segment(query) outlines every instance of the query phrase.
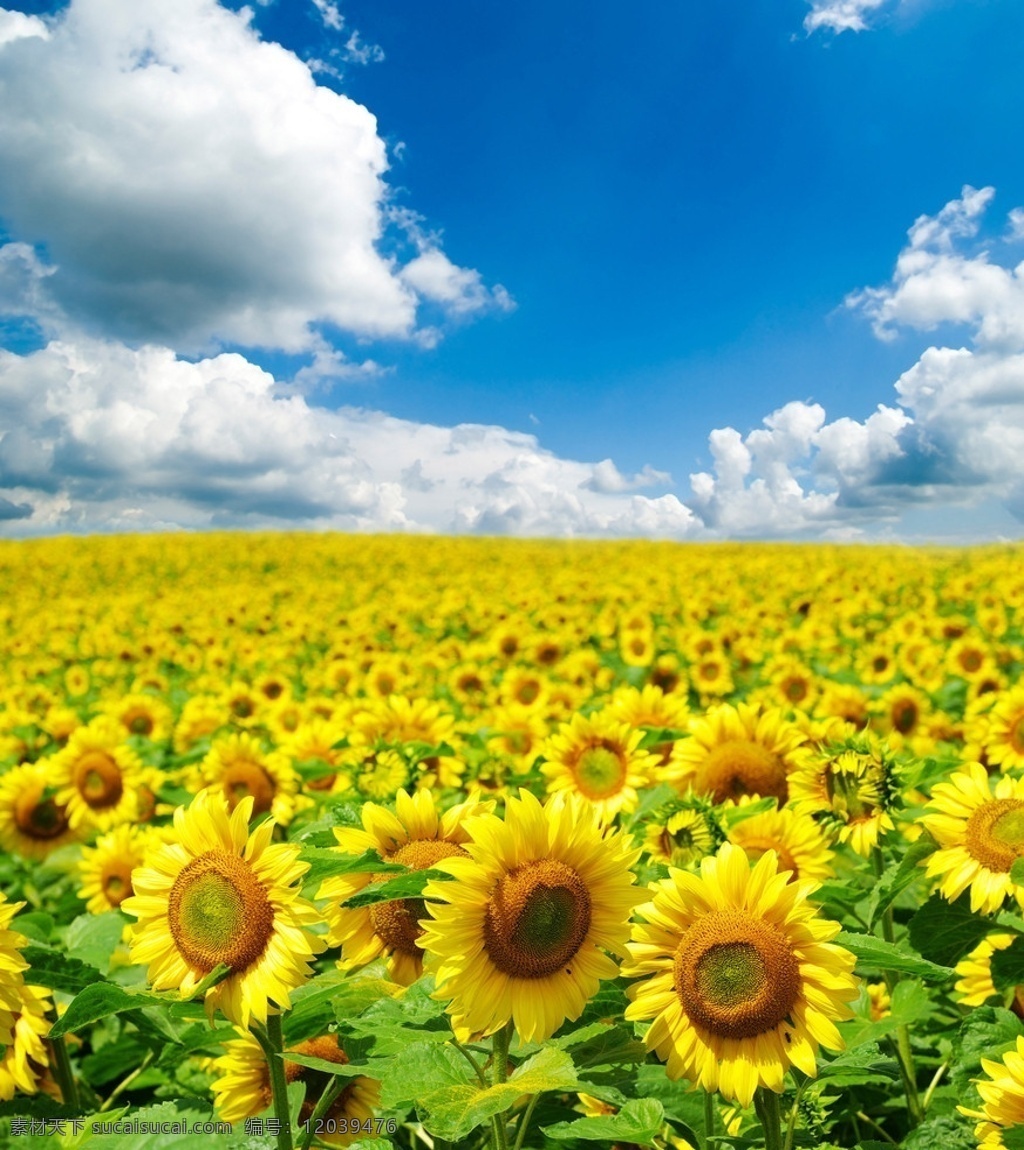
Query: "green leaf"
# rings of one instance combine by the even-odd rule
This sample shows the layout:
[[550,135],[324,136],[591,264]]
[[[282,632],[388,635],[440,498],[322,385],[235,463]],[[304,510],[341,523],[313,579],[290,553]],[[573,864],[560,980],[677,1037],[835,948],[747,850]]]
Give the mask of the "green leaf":
[[887,1085],[899,1078],[898,1062],[891,1057],[883,1055],[877,1042],[872,1041],[849,1050],[830,1061],[821,1063],[819,1070],[819,1081],[826,1081],[831,1085],[846,1087],[865,1084],[878,1084]]
[[66,1011],[51,1028],[49,1037],[54,1038],[76,1031],[102,1018],[147,1006],[160,1006],[165,1012],[169,1003],[169,998],[145,992],[130,992],[109,982],[99,982],[80,991],[69,1005]]
[[932,1004],[924,985],[916,979],[903,979],[893,990],[889,1015],[877,1021],[861,1018],[842,1023],[838,1027],[849,1049],[861,1048],[864,1043],[872,1042],[894,1032],[900,1025],[909,1025],[928,1016],[932,1009]]
[[991,929],[991,921],[971,912],[968,894],[963,895],[952,904],[938,894],[934,894],[911,919],[908,926],[910,944],[924,957],[942,965],[952,966],[977,945]]
[[919,957],[903,946],[887,942],[874,936],[844,931],[836,937],[835,942],[850,951],[858,959],[857,966],[918,976],[929,981],[945,981],[953,976],[954,971],[950,968]]
[[65,938],[65,950],[68,955],[92,966],[104,973],[108,971],[113,953],[121,941],[127,920],[119,911],[114,910],[99,914],[85,914],[78,917],[68,926]]
[[570,1122],[563,1122],[543,1128],[544,1137],[557,1141],[570,1140],[597,1141],[607,1143],[618,1141],[647,1146],[652,1146],[664,1123],[664,1111],[661,1103],[653,1098],[628,1101],[616,1115],[605,1117],[586,1117]]
[[18,915],[13,924],[13,928],[31,940],[46,944],[50,939],[55,921],[52,915],[39,911],[34,911]]
[[208,991],[217,985],[230,975],[232,969],[228,964],[220,963],[199,982],[190,998],[194,1001],[203,999]]
[[342,906],[348,908],[358,908],[383,902],[419,897],[428,881],[435,879],[446,879],[450,877],[442,872],[430,869],[425,869],[403,874],[398,877],[384,881],[371,883],[342,902]]
[[342,1064],[319,1058],[290,1052],[286,1052],[282,1057],[287,1063],[294,1063],[320,1072],[331,1077],[335,1076],[345,1078],[372,1075],[378,1072],[377,1067],[371,1065],[350,1063]]
[[977,1142],[973,1134],[974,1122],[954,1114],[928,1119],[909,1134],[900,1145],[905,1150],[934,1150],[938,1146],[944,1150],[976,1150]]
[[580,1069],[600,1066],[644,1063],[648,1052],[643,1042],[635,1038],[630,1027],[596,1023],[564,1036],[554,1044],[561,1049],[571,1050],[574,1063]]
[[874,889],[869,903],[868,918],[869,925],[873,925],[879,917],[906,888],[923,875],[920,864],[936,850],[938,845],[929,834],[925,833],[910,846],[902,860],[886,869]]
[[1017,885],[1024,885],[1024,858],[1017,858],[1010,868],[1009,875],[1011,882]]
[[1024,1150],[1024,1125],[1019,1125],[1003,1130],[1000,1135],[1003,1146],[1008,1150]]
[[950,1077],[953,1084],[962,1095],[972,1078],[979,1074],[981,1057],[997,1059],[1001,1053],[1015,1045],[1017,1037],[1024,1033],[1024,1024],[1010,1011],[1002,1008],[983,1007],[972,1010],[962,1024],[959,1033],[953,1043],[950,1058],[951,1068]]
[[90,986],[103,982],[103,977],[96,968],[56,951],[36,946],[27,946],[22,951],[22,955],[31,965],[24,975],[26,982],[47,987],[64,993],[75,994]]
[[1006,949],[994,951],[990,965],[992,980],[997,992],[1012,989],[1024,984],[1024,936],[1018,936]]
[[299,855],[299,860],[310,864],[310,868],[304,879],[304,883],[315,883],[336,875],[359,873],[406,873],[407,868],[401,865],[385,862],[376,851],[368,849],[360,855],[353,855],[329,848],[306,847]]

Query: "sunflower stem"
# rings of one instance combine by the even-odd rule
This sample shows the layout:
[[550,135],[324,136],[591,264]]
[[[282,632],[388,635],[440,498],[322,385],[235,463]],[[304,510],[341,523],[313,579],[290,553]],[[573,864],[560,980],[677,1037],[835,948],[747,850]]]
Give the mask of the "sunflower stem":
[[312,1144],[316,1131],[319,1127],[320,1121],[327,1113],[335,1101],[351,1080],[338,1076],[334,1076],[324,1089],[313,1110],[306,1125],[306,1131],[300,1146],[300,1150],[307,1150]]
[[53,1052],[53,1071],[64,1103],[78,1111],[80,1105],[76,1083],[71,1065],[65,1036],[50,1040],[50,1046]]
[[705,1089],[703,1096],[704,1140],[705,1147],[709,1149],[715,1130],[714,1095]]
[[155,1051],[150,1050],[144,1057],[140,1065],[125,1077],[114,1089],[98,1109],[100,1113],[106,1112],[121,1095],[155,1060],[157,1055]]
[[[263,1045],[267,1056],[268,1068],[273,1102],[274,1114],[279,1124],[277,1143],[278,1150],[293,1150],[291,1127],[283,1053],[283,1034],[280,1014],[268,1014]],[[254,1029],[255,1036],[260,1040],[261,1034]]]
[[532,1096],[525,1110],[521,1116],[517,1128],[516,1137],[513,1150],[522,1150],[525,1143],[525,1136],[535,1108],[540,1097],[539,1093]]
[[765,1141],[765,1150],[783,1150],[783,1145],[779,1099],[775,1092],[766,1087],[757,1087],[754,1097],[755,1108],[763,1129]]
[[[514,1024],[510,1021],[507,1025],[496,1031],[493,1037],[492,1056],[492,1080],[494,1085],[506,1083],[508,1076],[508,1052]],[[495,1150],[509,1150],[506,1115],[507,1111],[495,1116],[493,1120],[494,1143]]]

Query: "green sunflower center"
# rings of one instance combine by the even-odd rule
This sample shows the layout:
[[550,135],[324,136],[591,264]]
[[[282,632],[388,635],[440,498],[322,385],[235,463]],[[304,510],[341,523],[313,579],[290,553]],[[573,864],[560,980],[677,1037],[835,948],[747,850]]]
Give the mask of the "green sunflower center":
[[697,770],[695,789],[700,793],[711,793],[716,803],[738,798],[744,795],[775,796],[782,805],[789,798],[786,767],[782,758],[763,745],[752,740],[735,739],[722,742],[712,749]]
[[78,759],[74,771],[74,783],[85,804],[94,809],[104,809],[117,805],[123,795],[124,787],[121,771],[114,759],[106,752],[97,750],[87,752]]
[[519,978],[533,979],[549,976],[570,963],[585,940],[591,924],[591,898],[582,877],[572,868],[558,861],[548,859],[525,864],[505,875],[498,884],[488,904],[484,926],[485,947],[494,965],[505,974]]
[[173,884],[168,900],[168,920],[171,934],[182,956],[195,968],[206,973],[222,962],[235,972],[246,969],[262,955],[273,932],[274,912],[261,882],[242,858],[215,849],[197,857],[184,867]]
[[689,1020],[717,1037],[736,1039],[751,1038],[772,1030],[790,1015],[800,993],[801,983],[799,964],[789,939],[773,924],[742,911],[713,911],[698,919],[684,935],[677,950],[673,966],[674,988]]
[[627,770],[622,757],[612,746],[602,743],[583,750],[576,760],[574,773],[580,790],[587,797],[593,800],[599,800],[618,793],[626,782]]

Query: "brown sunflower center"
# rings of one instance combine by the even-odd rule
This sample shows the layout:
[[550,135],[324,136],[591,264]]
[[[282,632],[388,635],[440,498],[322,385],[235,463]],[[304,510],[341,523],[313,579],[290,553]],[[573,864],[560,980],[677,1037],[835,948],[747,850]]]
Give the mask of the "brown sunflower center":
[[30,838],[45,841],[57,838],[67,830],[69,824],[65,808],[57,803],[52,797],[43,797],[44,786],[40,784],[28,787],[14,802],[14,819],[19,831]]
[[122,902],[133,893],[131,878],[132,869],[129,864],[115,860],[104,869],[101,882],[104,896],[111,907],[119,907]]
[[714,911],[697,920],[686,932],[677,950],[673,968],[675,990],[690,1021],[718,1037],[734,1039],[750,1038],[771,1031],[791,1013],[800,992],[799,963],[786,936],[770,923],[739,911]]
[[519,978],[531,979],[547,977],[572,961],[587,935],[591,922],[591,900],[586,885],[576,870],[559,861],[548,859],[525,864],[506,874],[499,882],[488,903],[484,927],[484,945],[494,965],[505,974]]
[[[324,1071],[316,1069],[288,1060],[287,1054],[291,1053],[316,1058],[339,1065],[346,1065],[350,1060],[341,1049],[333,1036],[321,1036],[301,1043],[285,1054],[285,1078],[288,1083],[301,1081],[307,1086],[299,1118],[300,1122],[308,1121],[328,1084],[331,1076]],[[346,1104],[352,1088],[350,1083],[331,1106],[324,1117],[337,1119],[346,1115]],[[272,1096],[268,1082],[266,1091],[268,1106]]]
[[576,759],[573,772],[580,790],[590,800],[599,800],[617,794],[622,788],[627,778],[627,769],[621,753],[608,740],[584,749]]
[[974,811],[968,820],[965,833],[965,846],[969,853],[991,871],[1008,872],[1015,861],[1024,855],[1024,799],[997,799],[983,804]]
[[232,810],[244,799],[251,796],[254,800],[253,816],[270,811],[276,792],[275,784],[266,771],[256,762],[241,760],[228,765],[222,774],[222,783],[224,794]]
[[263,886],[244,859],[215,849],[195,858],[182,869],[172,887],[168,899],[168,919],[170,931],[179,951],[190,965],[206,974],[222,962],[236,972],[246,969],[261,956],[273,932],[274,912]]
[[[418,940],[422,932],[420,921],[429,917],[423,898],[411,898],[373,904],[370,908],[370,919],[375,932],[391,950],[412,955],[420,954]],[[404,845],[388,857],[390,861],[403,864],[413,870],[427,869],[441,859],[458,855],[466,856],[467,852],[457,844],[442,840],[416,840]],[[374,875],[375,882],[392,876],[385,874]]]
[[153,717],[148,711],[139,709],[128,712],[123,718],[123,723],[130,733],[143,736],[147,736],[151,734],[155,726]]
[[116,762],[107,752],[99,750],[85,752],[76,762],[74,772],[74,782],[79,793],[87,805],[94,809],[104,809],[117,805],[124,792],[124,785],[121,771]]
[[723,742],[714,747],[697,770],[695,788],[700,793],[711,793],[716,803],[746,795],[775,796],[782,805],[789,799],[786,768],[782,758],[763,745],[752,740],[736,739]]
[[1020,755],[1024,755],[1024,714],[1020,714],[1010,725],[1009,730],[1009,741],[1014,751]]

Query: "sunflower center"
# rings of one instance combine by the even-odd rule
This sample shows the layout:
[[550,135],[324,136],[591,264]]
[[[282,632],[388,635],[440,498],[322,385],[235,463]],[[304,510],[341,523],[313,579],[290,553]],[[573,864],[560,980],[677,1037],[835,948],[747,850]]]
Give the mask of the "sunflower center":
[[1024,714],[1020,714],[1010,726],[1009,735],[1009,741],[1015,752],[1020,755],[1024,755]]
[[223,772],[222,783],[224,794],[232,811],[244,799],[251,796],[254,800],[253,816],[270,811],[275,795],[275,786],[268,774],[259,764],[249,761],[239,761],[228,766]]
[[111,756],[103,751],[89,751],[82,755],[75,765],[74,780],[76,787],[85,803],[93,809],[102,809],[114,806],[120,801],[124,791],[123,779],[120,768]]
[[591,925],[591,899],[585,883],[574,869],[556,860],[546,859],[525,864],[506,874],[497,885],[488,904],[484,927],[485,948],[496,967],[505,974],[518,978],[533,979],[551,975],[571,962],[585,939]]
[[[422,932],[420,921],[429,917],[423,898],[411,898],[373,904],[370,908],[370,919],[375,932],[391,950],[413,955],[421,953],[418,940]],[[415,840],[404,845],[388,857],[390,861],[400,863],[414,870],[425,870],[441,859],[457,855],[466,856],[467,852],[457,844],[442,840]],[[380,874],[374,876],[374,882],[391,876]]]
[[593,800],[598,800],[617,793],[621,790],[627,775],[626,767],[621,757],[612,746],[604,743],[585,748],[576,759],[574,772],[580,791],[587,797]]
[[261,956],[273,932],[274,912],[263,886],[243,859],[215,849],[195,858],[182,869],[173,885],[168,898],[168,920],[171,933],[182,956],[194,967],[206,973],[222,962],[236,972],[246,969]]
[[152,717],[148,712],[142,711],[130,712],[125,718],[125,725],[132,734],[147,736],[152,733],[154,726],[154,722]]
[[1024,799],[999,799],[985,803],[974,811],[968,820],[965,835],[965,846],[972,856],[992,871],[1008,872],[1017,858],[1024,857]]
[[772,924],[740,911],[713,911],[698,919],[686,932],[677,950],[673,968],[675,990],[690,1021],[720,1038],[749,1039],[772,1030],[791,1013],[800,992],[799,963],[786,936]]
[[918,707],[912,700],[903,700],[896,703],[892,712],[892,722],[895,729],[900,733],[905,735],[910,733],[917,726],[918,716]]
[[782,805],[788,798],[788,790],[786,768],[782,759],[763,745],[750,740],[739,739],[722,742],[711,750],[697,771],[696,788],[699,793],[711,793],[716,803],[746,795],[775,796]]
[[[285,1078],[288,1083],[302,1081],[306,1086],[305,1096],[299,1117],[300,1122],[308,1121],[328,1084],[330,1077],[327,1073],[287,1060],[287,1053],[292,1053],[317,1058],[340,1065],[346,1065],[350,1060],[341,1049],[334,1037],[323,1036],[300,1043],[285,1054]],[[343,1102],[351,1092],[351,1083],[332,1105],[325,1117],[337,1118],[345,1114]],[[268,1089],[268,1103],[272,1096]]]
[[43,787],[38,785],[29,788],[18,797],[14,805],[14,818],[19,831],[28,837],[44,841],[57,838],[67,830],[69,824],[64,807],[57,804],[53,798],[43,798]]
[[113,863],[102,875],[102,889],[107,902],[113,907],[119,907],[122,902],[134,892],[131,881],[131,868],[124,864]]

